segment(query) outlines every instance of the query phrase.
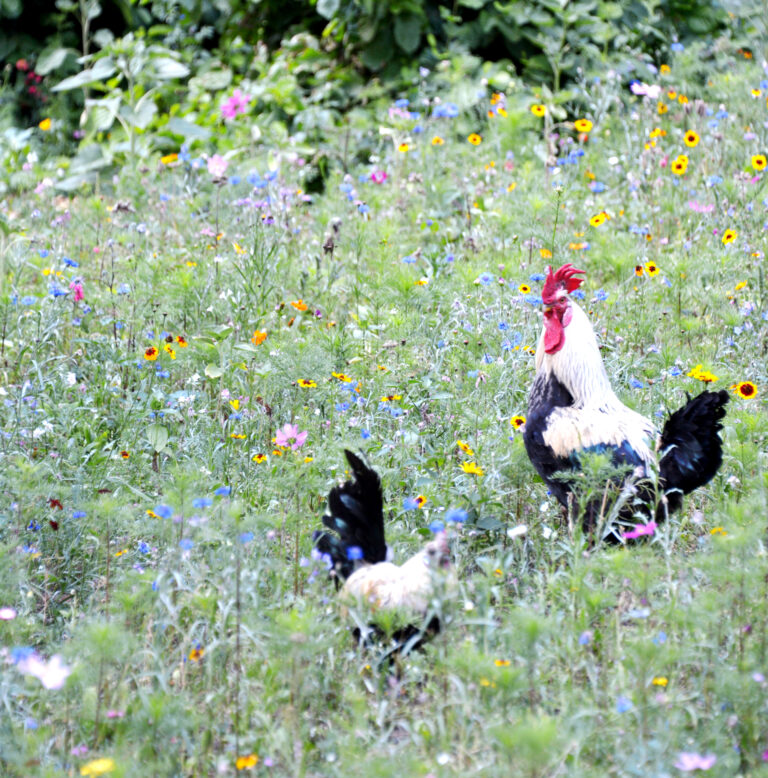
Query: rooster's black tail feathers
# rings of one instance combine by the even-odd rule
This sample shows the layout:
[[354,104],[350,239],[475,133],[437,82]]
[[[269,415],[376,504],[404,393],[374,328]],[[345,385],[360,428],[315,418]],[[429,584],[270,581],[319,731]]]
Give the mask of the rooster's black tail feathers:
[[[329,555],[335,572],[341,579],[346,579],[355,570],[355,559],[359,558],[372,564],[386,560],[387,551],[384,534],[383,497],[379,475],[350,450],[344,451],[352,473],[352,478],[341,485],[331,488],[328,499],[328,514],[323,517],[322,522],[331,532],[317,531],[314,535],[315,546],[321,553]],[[349,552],[349,548],[358,548],[359,552]]]
[[705,484],[713,478],[722,463],[722,442],[719,436],[725,414],[725,406],[730,398],[726,390],[711,392],[705,390],[671,415],[664,426],[661,437],[660,450],[662,454],[659,467],[660,484],[667,495],[667,509],[670,513],[679,508],[682,502],[682,496]]

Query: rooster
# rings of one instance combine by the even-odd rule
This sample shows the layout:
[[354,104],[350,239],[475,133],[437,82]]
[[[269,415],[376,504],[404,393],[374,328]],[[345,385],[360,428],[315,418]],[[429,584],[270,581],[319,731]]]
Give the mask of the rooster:
[[[613,466],[631,472],[621,477],[622,489],[612,515],[626,521],[639,512],[649,526],[682,506],[682,496],[713,479],[722,462],[722,443],[719,436],[728,398],[727,391],[704,391],[669,416],[653,449],[657,433],[651,421],[622,404],[612,389],[600,353],[595,333],[586,314],[568,295],[580,286],[583,272],[566,263],[554,273],[549,267],[543,288],[544,326],[536,350],[536,374],[530,397],[523,442],[533,465],[555,496],[566,509],[574,500],[573,491],[585,452],[608,455]],[[601,524],[607,523],[606,539],[619,539],[607,516],[607,491],[586,501],[583,520],[585,531],[592,532]]]
[[354,634],[366,644],[371,634],[390,634],[394,641],[392,652],[407,653],[441,630],[440,619],[433,606],[442,594],[448,594],[455,586],[455,574],[450,555],[446,532],[442,530],[418,553],[399,566],[389,561],[390,552],[385,542],[382,487],[378,474],[353,453],[345,449],[345,453],[353,478],[331,489],[328,499],[328,514],[323,517],[323,524],[332,532],[316,531],[314,535],[315,547],[325,561],[338,585],[342,581],[340,596],[347,612],[354,608],[353,616],[363,611],[372,623],[360,620]]

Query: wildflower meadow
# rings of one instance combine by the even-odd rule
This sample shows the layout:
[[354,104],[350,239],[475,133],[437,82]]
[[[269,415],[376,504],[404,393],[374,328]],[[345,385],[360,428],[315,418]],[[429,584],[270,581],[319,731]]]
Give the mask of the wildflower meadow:
[[[663,59],[635,52],[575,71],[555,91],[504,66],[459,53],[406,70],[395,91],[379,80],[357,86],[349,108],[335,113],[334,92],[342,76],[329,67],[289,109],[309,66],[300,41],[287,68],[265,58],[228,81],[215,66],[189,76],[182,62],[138,37],[106,42],[78,74],[48,79],[51,97],[86,92],[87,120],[40,112],[33,124],[6,129],[0,147],[0,775],[7,776],[590,776],[768,776],[768,609],[767,502],[768,198],[768,73],[764,37],[666,44]],[[593,323],[612,385],[623,402],[658,422],[703,387],[729,390],[723,467],[668,523],[636,529],[631,545],[595,544],[567,520],[529,462],[521,439],[542,320],[541,288],[545,270],[569,261],[587,273],[575,295]],[[323,562],[312,549],[330,488],[345,477],[344,448],[363,453],[384,484],[387,539],[397,562],[416,552],[438,527],[448,529],[459,582],[441,633],[421,650],[382,664],[380,648],[357,646]],[[151,102],[154,83],[185,84],[185,96]],[[23,82],[31,64],[12,64]]]

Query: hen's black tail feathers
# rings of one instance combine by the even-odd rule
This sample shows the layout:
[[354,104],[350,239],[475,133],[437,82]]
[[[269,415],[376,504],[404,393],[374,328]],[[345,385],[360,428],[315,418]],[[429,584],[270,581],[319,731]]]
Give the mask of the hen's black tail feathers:
[[358,547],[362,553],[362,559],[371,564],[384,561],[387,553],[384,534],[383,497],[379,475],[351,451],[345,449],[345,455],[354,476],[340,486],[332,487],[328,499],[328,514],[323,517],[322,522],[331,532],[316,531],[314,535],[315,546],[321,553],[329,554],[336,574],[344,580],[355,570],[355,560],[349,558],[348,550],[352,547]]
[[667,511],[671,513],[682,505],[682,494],[687,494],[711,480],[722,464],[722,442],[719,436],[725,414],[725,406],[730,398],[726,390],[711,392],[705,390],[671,415],[662,430],[660,450],[663,454],[659,467],[660,484],[667,495]]

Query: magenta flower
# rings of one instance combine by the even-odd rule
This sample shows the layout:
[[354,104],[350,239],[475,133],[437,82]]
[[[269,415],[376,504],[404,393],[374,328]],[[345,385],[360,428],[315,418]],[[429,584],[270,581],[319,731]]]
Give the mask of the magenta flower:
[[0,610],[0,620],[11,620],[15,619],[17,615],[17,611],[10,607],[2,607]]
[[692,772],[696,770],[708,770],[712,768],[718,759],[714,754],[709,754],[705,756],[696,753],[688,752],[682,752],[678,755],[678,759],[674,766],[678,769],[684,772]]
[[308,433],[306,430],[299,433],[297,426],[286,423],[283,428],[277,431],[275,440],[278,446],[289,447],[294,451],[299,449],[305,443]]
[[387,173],[382,170],[376,170],[372,172],[370,177],[373,182],[377,184],[381,184],[385,182],[387,178]]
[[222,114],[225,119],[233,119],[239,114],[246,114],[248,106],[251,99],[250,95],[244,94],[239,88],[234,90],[233,94],[221,106],[221,110]]
[[642,536],[652,536],[655,532],[657,528],[657,523],[652,521],[647,524],[637,524],[633,530],[627,531],[622,533],[623,537],[627,539],[635,539]]
[[69,286],[69,289],[73,291],[73,299],[75,303],[76,303],[84,299],[83,287],[82,283],[72,281]]
[[208,159],[207,166],[208,172],[215,178],[219,178],[223,177],[227,168],[228,164],[227,160],[226,160],[218,154],[215,154]]

